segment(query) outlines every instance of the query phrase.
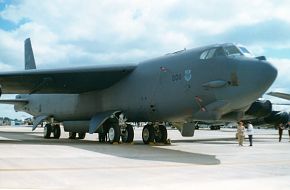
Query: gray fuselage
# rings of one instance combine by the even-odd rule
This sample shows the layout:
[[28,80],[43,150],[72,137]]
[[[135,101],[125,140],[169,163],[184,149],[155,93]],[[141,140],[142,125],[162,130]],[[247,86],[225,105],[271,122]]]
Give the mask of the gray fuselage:
[[186,50],[170,54],[164,56],[139,63],[135,70],[124,78],[107,89],[78,94],[44,94],[18,95],[18,98],[24,98],[29,100],[28,105],[15,107],[16,111],[24,111],[34,116],[45,115],[53,117],[56,121],[90,120],[93,115],[103,112],[114,110],[123,112],[130,121],[142,122],[155,121],[168,121],[181,122],[206,120],[210,121],[217,120],[222,120],[224,116],[231,116],[223,119],[226,120],[231,120],[240,119],[235,113],[243,112],[268,89],[275,79],[277,74],[276,69],[268,62],[240,55],[234,56],[218,56],[208,59],[201,59],[201,52],[217,46],[209,46],[190,50]]

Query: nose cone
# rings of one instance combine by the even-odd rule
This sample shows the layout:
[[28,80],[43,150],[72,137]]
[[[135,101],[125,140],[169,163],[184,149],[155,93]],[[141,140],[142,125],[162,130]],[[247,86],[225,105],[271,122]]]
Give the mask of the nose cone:
[[277,76],[277,69],[270,63],[266,61],[252,60],[246,60],[248,61],[243,61],[239,62],[239,71],[240,86],[244,93],[250,96],[255,99],[256,99],[262,96],[272,84],[275,80]]
[[276,68],[270,63],[266,61],[257,61],[259,62],[254,62],[254,70],[251,74],[253,75],[251,76],[257,85],[259,85],[259,88],[266,90],[272,85],[276,78],[278,73]]

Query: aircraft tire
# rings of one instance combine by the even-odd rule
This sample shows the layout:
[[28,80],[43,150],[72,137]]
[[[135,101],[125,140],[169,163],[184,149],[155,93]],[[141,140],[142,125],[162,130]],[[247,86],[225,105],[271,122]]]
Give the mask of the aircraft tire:
[[128,123],[126,129],[125,127],[125,131],[122,135],[121,138],[123,143],[132,143],[134,138],[134,133],[133,126],[129,124]]
[[158,131],[159,131],[155,136],[155,142],[158,143],[166,143],[167,141],[167,130],[165,126],[163,125],[159,125],[158,127]]
[[99,138],[99,142],[104,143],[107,141],[107,133],[98,133]]
[[48,139],[49,138],[50,138],[52,131],[52,126],[50,124],[46,124],[44,127],[44,138]]
[[53,128],[52,132],[53,134],[53,138],[58,139],[59,139],[61,134],[61,130],[59,125],[55,125],[51,128]]
[[86,133],[78,133],[78,139],[84,139],[86,135]]
[[76,132],[69,132],[69,139],[76,139]]
[[155,138],[154,129],[153,125],[145,125],[142,131],[142,139],[145,145],[146,144],[153,143]]
[[109,138],[109,142],[112,144],[115,143],[119,143],[121,134],[120,128],[118,124],[113,123],[109,128],[108,134]]

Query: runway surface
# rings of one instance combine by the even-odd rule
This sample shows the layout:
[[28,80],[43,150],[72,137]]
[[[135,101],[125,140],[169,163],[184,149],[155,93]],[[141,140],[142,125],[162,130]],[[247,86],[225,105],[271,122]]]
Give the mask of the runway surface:
[[254,146],[249,148],[247,140],[244,147],[239,147],[236,142],[234,129],[223,129],[219,131],[197,130],[194,137],[188,138],[181,137],[177,130],[168,130],[172,145],[144,145],[141,139],[141,128],[135,130],[135,139],[134,144],[122,144],[114,145],[98,143],[96,134],[87,136],[85,140],[68,140],[68,133],[62,133],[61,139],[42,139],[42,128],[38,129],[33,133],[29,127],[0,127],[0,189],[123,189],[176,189],[180,188],[187,189],[233,189],[238,190],[243,189],[259,189],[268,190],[272,189],[289,190],[290,184],[290,144],[288,134],[284,131],[283,141],[279,144],[277,130],[256,130],[254,137]]

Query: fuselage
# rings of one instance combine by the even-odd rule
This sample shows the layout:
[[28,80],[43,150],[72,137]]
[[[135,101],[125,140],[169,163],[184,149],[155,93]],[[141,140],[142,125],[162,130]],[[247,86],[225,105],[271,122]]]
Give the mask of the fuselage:
[[[30,100],[27,105],[14,108],[18,111],[24,111],[34,116],[45,115],[53,117],[58,121],[79,120],[90,120],[95,114],[107,111],[114,110],[123,112],[130,121],[143,122],[168,121],[183,122],[195,120],[225,120],[238,119],[240,113],[244,112],[249,106],[253,102],[257,99],[268,89],[275,79],[278,71],[267,61],[241,55],[232,55],[226,52],[227,48],[235,45],[229,44],[202,47],[190,50],[186,50],[177,52],[139,63],[136,69],[127,76],[107,89],[79,94],[43,94],[19,95],[18,98],[24,98]],[[219,52],[223,49],[223,53]]]

